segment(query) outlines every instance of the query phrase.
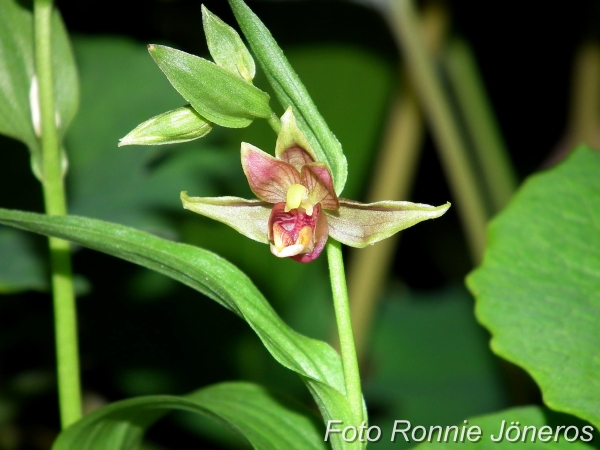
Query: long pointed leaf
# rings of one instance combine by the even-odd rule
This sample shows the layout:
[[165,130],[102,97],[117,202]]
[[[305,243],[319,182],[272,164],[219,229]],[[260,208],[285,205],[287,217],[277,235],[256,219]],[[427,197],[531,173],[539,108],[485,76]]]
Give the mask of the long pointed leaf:
[[345,184],[347,176],[347,162],[340,144],[318,111],[307,91],[267,28],[242,0],[229,0],[230,5],[241,28],[256,58],[265,72],[267,77],[284,109],[292,106],[296,118],[300,127],[309,140],[319,159],[328,164],[333,175],[336,192],[340,194]]
[[63,432],[53,445],[52,450],[129,450],[139,444],[147,428],[171,410],[182,410],[205,415],[224,423],[243,436],[258,450],[322,450],[326,448],[320,431],[308,414],[296,405],[258,385],[242,382],[228,382],[203,388],[185,397],[163,395],[139,397],[118,402],[102,408],[86,416]]
[[[293,330],[279,317],[266,300],[245,274],[221,257],[200,248],[170,241],[132,228],[93,219],[71,216],[51,216],[12,210],[0,209],[0,223],[38,233],[61,238],[119,257],[167,275],[201,292],[242,317],[253,329],[276,360],[289,369],[299,374],[308,386],[325,418],[341,419],[347,424],[354,423],[346,398],[340,357],[328,344],[302,335]],[[345,443],[338,434],[334,438],[333,449],[360,448],[360,443]]]

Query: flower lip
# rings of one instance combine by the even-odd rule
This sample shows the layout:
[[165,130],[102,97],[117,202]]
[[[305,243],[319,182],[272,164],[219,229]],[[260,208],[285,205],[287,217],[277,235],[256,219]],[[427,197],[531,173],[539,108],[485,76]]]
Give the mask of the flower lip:
[[327,230],[326,219],[319,204],[314,207],[312,215],[308,215],[302,207],[286,211],[286,203],[281,202],[274,205],[268,222],[268,235],[271,251],[277,257],[291,257],[298,261],[307,262],[316,258],[321,252],[327,239]]

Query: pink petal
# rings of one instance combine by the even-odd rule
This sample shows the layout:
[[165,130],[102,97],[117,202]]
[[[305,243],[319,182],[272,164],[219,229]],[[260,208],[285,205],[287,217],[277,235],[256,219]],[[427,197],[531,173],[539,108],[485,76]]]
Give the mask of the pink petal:
[[285,150],[279,157],[282,160],[289,163],[300,172],[303,166],[310,163],[314,162],[314,160],[310,154],[302,148],[298,146],[294,146]]
[[252,191],[259,199],[271,203],[278,203],[286,200],[287,190],[293,184],[300,184],[300,173],[290,164],[280,160],[247,143],[242,143],[241,151],[242,165]]
[[268,232],[268,222],[272,205],[258,200],[247,200],[242,198],[232,197],[189,197],[186,192],[181,192],[181,198],[184,208],[226,224],[233,228],[240,233],[249,238],[262,243],[268,243],[267,230]]
[[396,201],[387,201],[365,204],[345,199],[339,199],[340,206],[337,211],[328,212],[329,233],[331,237],[346,245],[361,248],[387,238],[399,231],[414,225],[422,221],[439,217],[449,209],[450,203],[436,207],[428,205]]
[[333,210],[337,210],[339,207],[338,199],[334,189],[332,177],[327,165],[323,163],[311,163],[304,166],[301,173],[302,179],[302,184],[307,188],[310,201],[314,204],[320,203],[324,209]]

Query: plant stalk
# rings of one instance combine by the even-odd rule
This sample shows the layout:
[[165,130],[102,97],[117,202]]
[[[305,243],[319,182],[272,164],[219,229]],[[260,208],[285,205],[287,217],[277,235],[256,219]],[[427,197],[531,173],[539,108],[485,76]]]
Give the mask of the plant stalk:
[[517,182],[513,168],[490,102],[473,53],[466,41],[457,38],[448,46],[445,60],[450,82],[455,92],[458,105],[462,112],[469,133],[472,139],[477,157],[488,188],[494,213],[499,212],[508,202],[516,190]]
[[[81,417],[81,403],[76,313],[75,300],[69,248],[69,242],[60,239],[49,238],[49,242],[56,341],[58,386],[61,423],[63,429]],[[65,215],[67,211],[61,157],[61,145],[55,117],[55,103],[52,60],[52,24],[53,5],[52,0],[34,0],[35,64],[39,90],[39,100],[41,123],[41,138],[43,169],[43,190],[46,213],[50,215]]]
[[341,243],[329,238],[327,245],[327,254],[329,266],[334,308],[340,344],[340,348],[347,397],[357,422],[354,426],[359,426],[364,419],[363,414],[363,400],[358,362],[353,333],[349,301],[346,283],[344,264],[342,256]]
[[453,114],[450,104],[425,43],[420,22],[412,0],[396,0],[392,2],[393,30],[405,57],[408,69],[426,115],[431,125],[434,138],[452,191],[457,205],[469,245],[473,262],[477,264],[481,261],[486,242],[486,224],[488,217],[484,200],[471,163],[468,157],[466,143],[461,135],[457,121]]
[[[404,69],[397,75],[399,86],[392,103],[381,149],[378,154],[366,199],[369,203],[384,199],[391,200],[404,200],[409,199],[424,138],[425,128],[417,97],[412,84],[408,80],[408,75]],[[383,241],[362,249],[351,249],[348,270],[348,288],[350,295],[353,327],[358,358],[361,363],[367,351],[367,346],[379,298],[389,272],[389,268],[400,239],[400,232]],[[427,45],[432,53],[437,54],[442,46],[448,28],[449,18],[446,10],[436,3],[428,5],[422,13],[422,22]]]

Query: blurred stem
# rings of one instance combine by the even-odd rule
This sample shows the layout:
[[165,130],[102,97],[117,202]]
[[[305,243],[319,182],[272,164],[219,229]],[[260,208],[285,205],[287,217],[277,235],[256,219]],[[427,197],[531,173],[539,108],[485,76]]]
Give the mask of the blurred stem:
[[[61,423],[63,429],[81,417],[81,404],[75,299],[73,286],[69,246],[68,242],[54,238],[49,238],[50,257],[52,276],[52,287],[54,304],[59,400]],[[50,215],[66,215],[66,205],[60,149],[60,140],[55,121],[55,100],[52,68],[51,31],[51,22],[53,7],[52,0],[34,0],[35,62],[38,81],[41,119],[41,138],[43,165],[43,189],[46,213]]]
[[[366,198],[369,203],[384,199],[399,200],[408,198],[414,179],[424,136],[424,125],[416,95],[404,69],[398,76],[401,87],[394,97],[388,120],[382,147],[375,162],[374,176]],[[400,232],[384,241],[362,249],[352,249],[348,271],[348,286],[350,294],[352,318],[357,353],[360,361],[365,353],[378,300],[400,237]],[[446,11],[439,4],[431,4],[423,11],[423,25],[428,48],[437,53],[447,31],[448,19]]]
[[589,41],[582,44],[576,54],[573,69],[572,93],[569,122],[569,138],[573,145],[584,143],[591,146],[598,146],[598,127],[600,123],[600,45],[594,41]]
[[515,175],[491,105],[487,97],[485,87],[479,73],[475,59],[471,49],[463,39],[455,39],[448,47],[445,61],[451,84],[455,92],[459,107],[464,117],[467,128],[475,148],[475,152],[489,190],[494,213],[500,211],[508,202],[516,189],[517,184]]
[[327,243],[327,252],[335,313],[338,332],[347,398],[353,411],[357,423],[352,424],[357,427],[363,422],[363,400],[358,362],[354,340],[344,266],[342,255],[341,244],[330,238]]
[[424,110],[432,128],[433,135],[436,141],[442,163],[449,181],[466,234],[473,262],[478,263],[481,259],[485,247],[487,215],[483,198],[475,177],[474,171],[467,156],[467,147],[459,131],[458,123],[452,113],[449,101],[435,68],[434,63],[427,49],[416,11],[411,0],[396,0],[392,2],[393,30],[406,59],[407,67]]

